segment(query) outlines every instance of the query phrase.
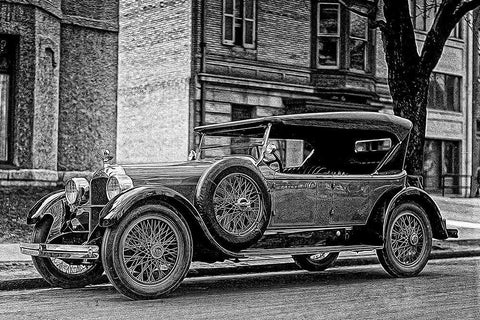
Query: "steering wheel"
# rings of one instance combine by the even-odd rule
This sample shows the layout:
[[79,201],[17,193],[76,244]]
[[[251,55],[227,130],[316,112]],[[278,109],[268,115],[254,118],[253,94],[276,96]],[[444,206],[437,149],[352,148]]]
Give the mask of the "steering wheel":
[[[276,150],[268,154],[271,155],[272,155],[274,159],[268,160],[264,157],[263,162],[272,169],[275,170],[275,171],[283,172],[283,166],[281,161],[279,157],[276,153]],[[278,167],[278,169],[277,171],[274,167],[270,166],[275,163],[277,163]]]

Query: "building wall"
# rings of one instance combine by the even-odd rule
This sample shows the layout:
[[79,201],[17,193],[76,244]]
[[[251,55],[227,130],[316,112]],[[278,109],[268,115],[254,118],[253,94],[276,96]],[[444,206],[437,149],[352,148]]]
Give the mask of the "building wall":
[[[104,0],[100,1],[90,0],[62,0],[62,9],[64,20],[60,36],[61,50],[60,101],[59,118],[58,147],[59,153],[58,170],[65,171],[91,170],[99,166],[98,153],[100,148],[107,148],[115,155],[116,144],[117,92],[118,36],[118,0]],[[85,21],[93,21],[91,28],[81,23]]]
[[206,71],[211,74],[279,82],[310,85],[311,49],[311,22],[310,17],[311,11],[310,2],[301,0],[286,1],[282,0],[267,1],[257,0],[257,40],[255,49],[246,49],[239,46],[224,45],[222,41],[223,1],[219,0],[205,0],[205,35],[207,59]]
[[58,119],[59,107],[59,82],[60,40],[60,32],[61,26],[58,18],[42,10],[36,10],[35,17],[36,38],[35,40],[37,52],[35,56],[35,75],[34,104],[35,108],[33,126],[32,161],[32,165],[34,169],[43,169],[56,170],[58,158],[58,135],[59,123]]
[[117,34],[109,31],[83,28],[75,25],[67,25],[62,28],[61,39],[61,54],[60,103],[59,123],[63,124],[59,128],[58,148],[59,152],[58,169],[63,171],[82,170],[90,170],[99,166],[98,151],[103,148],[107,148],[114,154],[116,147],[116,124],[117,112],[116,108],[117,74]]
[[118,82],[118,160],[123,163],[136,162],[167,161],[186,158],[188,154],[189,135],[190,91],[192,51],[192,2],[185,0],[153,1],[141,1],[125,0],[120,3],[119,75]]
[[92,1],[70,1],[66,0],[36,1],[10,0],[0,2],[0,33],[17,39],[17,55],[10,109],[10,119],[13,129],[9,136],[12,140],[11,160],[6,163],[0,163],[0,185],[55,185],[69,171],[92,170],[100,164],[95,158],[94,145],[106,145],[115,151],[116,131],[116,91],[118,48],[117,44],[118,24],[118,0]]
[[222,26],[223,0],[205,0],[206,14],[206,25],[205,30],[208,54],[240,58],[260,62],[269,62],[297,67],[310,67],[311,47],[311,38],[310,1],[298,0],[287,1],[281,0],[257,1],[257,49],[243,49],[238,47],[226,46],[222,44]]

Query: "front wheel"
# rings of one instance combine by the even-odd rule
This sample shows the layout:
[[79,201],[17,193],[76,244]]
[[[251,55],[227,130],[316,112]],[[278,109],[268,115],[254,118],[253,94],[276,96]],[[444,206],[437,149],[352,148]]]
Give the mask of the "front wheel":
[[296,255],[292,256],[296,264],[301,268],[310,271],[323,271],[328,268],[334,265],[338,257],[339,253],[335,252],[330,253],[326,252],[322,253],[313,255]]
[[146,204],[131,211],[117,226],[107,229],[103,241],[101,250],[103,263],[107,276],[112,284],[119,292],[132,299],[153,299],[158,298],[171,292],[177,288],[188,272],[193,253],[193,243],[190,229],[182,216],[167,204]]
[[[40,257],[32,256],[32,260],[35,267],[42,277],[52,286],[66,288],[79,288],[94,283],[103,273],[103,268],[100,261],[96,261],[91,264],[82,264],[80,260],[63,259]],[[44,219],[35,225],[32,242],[35,243],[45,243],[48,237],[52,220]]]
[[432,231],[430,223],[425,212],[420,206],[415,203],[403,203],[394,209],[388,220],[386,229],[383,249],[377,251],[377,255],[381,264],[388,273],[395,277],[407,277],[414,276],[421,272],[427,263],[432,247]]

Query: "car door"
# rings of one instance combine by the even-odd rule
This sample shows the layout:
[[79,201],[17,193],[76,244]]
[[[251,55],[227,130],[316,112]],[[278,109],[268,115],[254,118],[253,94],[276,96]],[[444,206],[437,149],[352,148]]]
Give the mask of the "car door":
[[394,188],[401,188],[404,182],[405,174],[401,172],[397,174],[385,175],[380,174],[364,175],[340,175],[335,177],[332,190],[333,194],[333,205],[330,217],[330,225],[362,225],[366,223],[370,214],[378,200],[385,192]]
[[330,212],[329,223],[332,225],[352,225],[365,224],[370,212],[373,208],[378,190],[382,185],[382,180],[375,179],[368,175],[337,175],[334,180],[332,185],[333,201],[332,211]]
[[288,174],[276,172],[272,186],[272,195],[274,211],[274,215],[271,224],[272,227],[302,227],[327,225],[329,221],[329,213],[332,207],[332,193],[331,186],[333,181],[333,177],[328,175]]
[[279,227],[287,227],[310,226],[314,225],[315,221],[315,214],[317,206],[316,202],[317,190],[317,186],[316,181],[309,176],[305,175],[276,173],[273,184],[273,199],[274,215],[272,221],[272,226]]

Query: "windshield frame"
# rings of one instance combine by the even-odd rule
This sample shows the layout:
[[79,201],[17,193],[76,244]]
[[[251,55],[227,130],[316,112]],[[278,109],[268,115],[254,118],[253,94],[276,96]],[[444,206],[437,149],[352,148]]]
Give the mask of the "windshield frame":
[[264,157],[267,147],[269,139],[271,129],[272,125],[271,123],[266,123],[268,124],[263,124],[259,126],[246,127],[242,128],[225,128],[221,130],[210,131],[202,131],[200,134],[200,138],[195,151],[198,156],[198,158],[200,161],[202,152],[204,145],[206,136],[221,136],[225,133],[232,133],[231,137],[235,137],[234,133],[237,131],[243,131],[246,129],[263,128],[264,130],[261,146],[261,151],[257,160],[256,158],[255,165],[257,166],[263,161]]

